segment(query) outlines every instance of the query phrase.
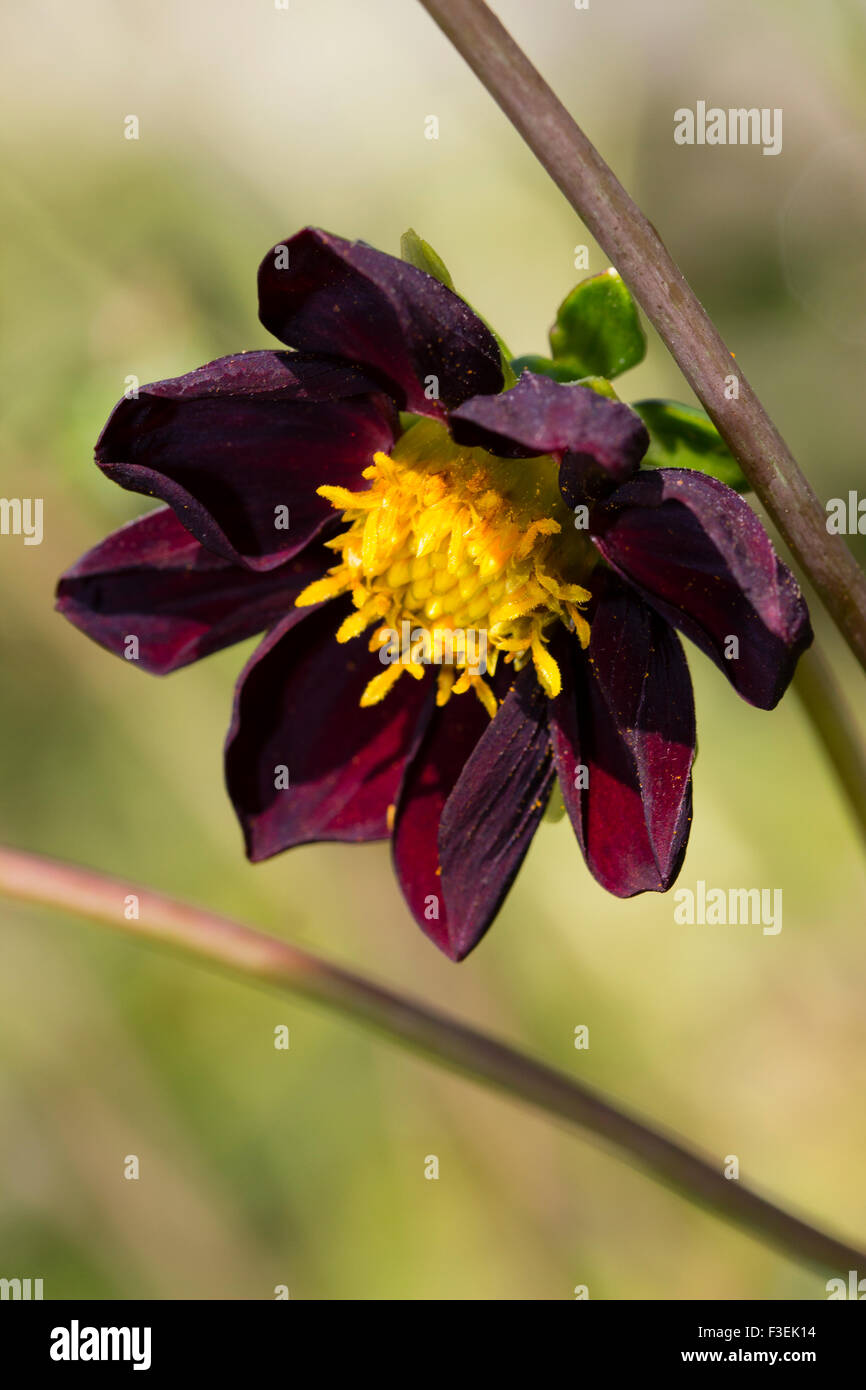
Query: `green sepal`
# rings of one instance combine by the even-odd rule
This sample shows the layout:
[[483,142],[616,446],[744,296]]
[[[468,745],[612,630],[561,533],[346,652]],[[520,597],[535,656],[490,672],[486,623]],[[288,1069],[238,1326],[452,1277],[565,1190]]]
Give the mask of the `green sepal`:
[[400,245],[401,259],[430,275],[450,289],[454,290],[453,280],[445,264],[430,244],[418,235],[414,229],[410,228],[401,236]]
[[587,376],[579,379],[576,384],[584,386],[609,399],[615,401],[621,400],[612,384],[607,378],[600,376]]
[[[411,228],[401,235],[400,248],[401,259],[430,275],[455,293],[459,293],[456,289],[450,273],[442,260],[431,245]],[[460,297],[494,336],[500,352],[500,362],[503,378],[503,389],[506,390],[516,384],[517,378],[512,369],[510,359],[511,354],[502,338],[483,316],[461,294]]]
[[503,339],[479,313],[479,316],[494,336],[500,351],[500,361],[503,378],[503,390],[508,390],[517,383],[518,377],[513,369],[509,350]]
[[550,331],[550,341],[553,358],[557,361],[564,359],[579,364],[578,377],[595,376],[611,378],[638,364],[644,357],[647,344],[635,304],[628,289],[617,272],[613,268],[581,281],[566,297],[559,308],[555,324]]
[[404,434],[415,425],[427,417],[415,413],[404,411],[398,412],[400,429],[401,434]]
[[616,401],[620,399],[610,381],[604,377],[582,374],[580,364],[569,359],[561,359],[557,361],[539,355],[529,354],[512,360],[511,365],[518,376],[525,370],[535,373],[545,375],[561,383],[573,383],[584,386],[608,398]]
[[541,355],[527,354],[512,360],[511,366],[518,377],[525,370],[538,374],[546,375],[557,381],[565,383],[575,381],[583,374],[581,365],[568,359],[561,359],[557,361]]
[[710,419],[701,408],[666,400],[645,400],[631,403],[632,407],[643,420],[650,434],[650,446],[643,460],[644,465],[652,467],[690,468],[716,478],[738,492],[748,492],[751,486]]

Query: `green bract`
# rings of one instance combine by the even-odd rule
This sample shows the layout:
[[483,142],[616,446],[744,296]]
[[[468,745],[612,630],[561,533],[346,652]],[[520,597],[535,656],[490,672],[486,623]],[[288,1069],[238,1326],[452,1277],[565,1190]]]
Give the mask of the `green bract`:
[[437,279],[449,289],[454,289],[453,280],[445,264],[432,247],[410,227],[401,237],[400,252],[402,259]]
[[598,394],[614,401],[619,401],[620,398],[612,384],[606,377],[590,375],[578,379],[577,384],[592,390]]
[[[451,275],[443,261],[429,243],[419,236],[414,229],[410,228],[401,236],[400,247],[401,259],[430,275],[457,294]],[[501,337],[483,316],[473,309],[495,338],[500,351],[501,365],[505,390],[514,385],[517,379],[510,362],[510,352]],[[470,303],[461,295],[465,303]]]
[[555,361],[541,355],[527,354],[512,360],[511,365],[518,378],[523,370],[548,376],[560,382],[570,382],[578,380],[583,374],[579,364],[569,359],[562,359]]
[[613,268],[585,279],[570,292],[560,306],[555,323],[550,332],[550,342],[554,361],[573,364],[574,379],[590,376],[611,378],[638,364],[646,353],[646,340],[634,302],[619,274]]
[[662,400],[646,400],[632,403],[632,407],[642,418],[650,434],[650,446],[643,460],[644,466],[659,467],[692,468],[714,477],[739,492],[750,491],[750,485],[710,419],[702,409],[675,402]]

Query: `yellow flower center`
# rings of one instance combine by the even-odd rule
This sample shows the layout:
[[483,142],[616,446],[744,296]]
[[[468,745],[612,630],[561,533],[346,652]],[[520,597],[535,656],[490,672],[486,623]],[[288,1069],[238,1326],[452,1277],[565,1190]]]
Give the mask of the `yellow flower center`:
[[415,423],[398,441],[392,456],[379,452],[364,473],[370,487],[359,492],[328,485],[316,490],[342,513],[348,529],[326,543],[340,557],[326,577],[309,585],[295,601],[303,607],[349,592],[356,609],[337,631],[337,641],[347,642],[374,625],[369,650],[379,650],[384,669],[367,684],[360,704],[377,704],[405,671],[420,679],[429,660],[439,663],[437,703],[472,689],[493,716],[497,701],[484,675],[494,674],[500,658],[518,670],[531,661],[546,695],[554,697],[562,687],[559,669],[547,648],[552,626],[562,621],[586,647],[590,629],[580,609],[591,595],[578,581],[591,571],[595,553],[559,494],[557,464],[550,456],[505,461],[481,449],[456,446],[443,425],[426,420]]

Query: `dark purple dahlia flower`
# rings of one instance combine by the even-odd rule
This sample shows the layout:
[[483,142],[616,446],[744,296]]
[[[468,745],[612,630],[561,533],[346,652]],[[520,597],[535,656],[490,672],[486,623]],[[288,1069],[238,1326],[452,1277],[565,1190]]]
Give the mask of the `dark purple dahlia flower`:
[[639,468],[648,441],[644,424],[629,407],[586,388],[526,372],[505,392],[497,340],[459,296],[420,269],[363,245],[308,228],[268,253],[259,273],[260,319],[291,351],[251,351],[152,386],[116,407],[97,444],[96,462],[118,484],[169,504],[122,528],[82,558],[60,579],[58,605],[64,615],[103,646],[161,675],[266,629],[266,635],[239,679],[226,749],[226,782],[253,861],[316,840],[367,841],[391,837],[395,871],[421,929],[453,960],[463,959],[490,925],[520,866],[556,778],[587,863],[599,883],[618,896],[668,889],[678,873],[689,833],[695,732],[692,692],[678,628],[714,660],[744,699],[765,709],[776,705],[812,635],[803,598],[755,515],[735,491],[693,470]]

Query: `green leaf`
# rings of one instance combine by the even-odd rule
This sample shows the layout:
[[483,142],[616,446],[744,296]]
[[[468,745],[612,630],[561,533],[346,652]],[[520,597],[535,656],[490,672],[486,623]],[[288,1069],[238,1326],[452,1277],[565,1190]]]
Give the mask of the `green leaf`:
[[454,284],[450,273],[442,260],[431,246],[410,227],[401,237],[400,252],[402,259],[435,278],[448,288],[454,291]]
[[675,402],[662,400],[646,400],[632,403],[632,407],[643,420],[650,434],[650,447],[642,463],[652,467],[692,468],[716,478],[739,492],[750,491],[750,485],[710,419],[702,409]]
[[572,290],[559,307],[556,322],[550,332],[550,341],[554,360],[567,359],[579,364],[579,377],[596,376],[611,378],[638,364],[646,353],[646,340],[633,299],[618,273],[612,268],[602,273],[585,279]]

